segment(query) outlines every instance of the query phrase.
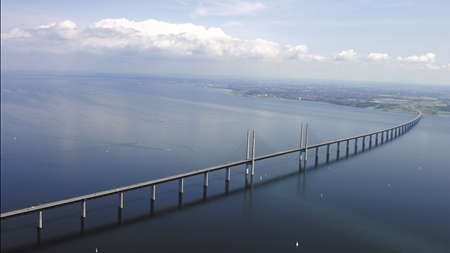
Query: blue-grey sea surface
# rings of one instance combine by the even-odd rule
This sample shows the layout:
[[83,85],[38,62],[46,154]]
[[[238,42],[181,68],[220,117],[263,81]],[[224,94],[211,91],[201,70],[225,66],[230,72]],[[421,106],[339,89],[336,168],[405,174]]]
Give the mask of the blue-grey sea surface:
[[[225,169],[211,173],[205,199],[202,175],[185,179],[182,203],[178,201],[178,181],[157,185],[153,214],[150,205],[151,190],[147,188],[124,193],[124,209],[119,212],[117,195],[87,201],[87,219],[81,220],[80,203],[43,211],[43,229],[37,230],[37,213],[1,220],[1,252],[8,252],[242,252],[450,252],[450,116],[424,116],[412,130],[383,144],[362,147],[361,139],[355,155],[352,141],[349,156],[345,155],[346,143],[341,144],[340,160],[336,160],[336,144],[330,147],[330,161],[326,164],[326,148],[319,149],[319,166],[314,165],[315,150],[308,150],[307,172],[299,170],[299,153],[255,162],[255,176],[246,178],[244,165],[231,168],[231,180],[226,192]],[[256,155],[300,146],[300,123],[308,123],[310,142],[328,141],[384,129],[413,119],[417,115],[347,107],[314,102],[251,98],[232,96],[231,91],[208,86],[195,86],[182,80],[126,76],[111,77],[100,75],[71,76],[1,73],[1,213],[5,212],[199,169],[245,158],[247,130],[256,131]]]

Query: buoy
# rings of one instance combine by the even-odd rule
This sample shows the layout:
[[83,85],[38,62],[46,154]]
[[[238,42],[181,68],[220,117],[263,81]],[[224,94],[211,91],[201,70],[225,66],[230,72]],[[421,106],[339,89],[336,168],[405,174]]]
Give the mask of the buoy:
[[298,241],[296,241],[296,247],[300,246],[299,245]]
[[262,176],[260,176],[260,180],[262,180]]
[[421,166],[419,169],[421,170]]
[[321,194],[320,197],[321,199],[323,196],[323,194]]
[[390,188],[390,183],[388,183],[388,188]]
[[98,252],[98,249],[96,247],[95,252]]

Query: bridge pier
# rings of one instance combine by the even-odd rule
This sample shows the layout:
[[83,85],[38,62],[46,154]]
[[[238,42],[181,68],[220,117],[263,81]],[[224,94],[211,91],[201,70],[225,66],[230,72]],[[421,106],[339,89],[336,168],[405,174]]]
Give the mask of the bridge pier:
[[118,196],[119,196],[119,208],[122,209],[123,209],[123,202],[124,204],[123,199],[123,192],[120,192]]
[[43,223],[42,215],[42,211],[39,211],[38,214],[38,222],[37,227],[38,229],[42,229]]
[[358,142],[358,138],[355,138],[355,142],[354,153],[355,155],[357,153],[357,149],[358,145],[357,146]]
[[330,162],[329,161],[330,151],[330,144],[327,144],[327,152],[326,163]]
[[179,193],[181,193],[181,195],[184,191],[184,178],[180,178],[182,179],[179,179]]
[[86,199],[84,199],[81,203],[81,207],[82,211],[81,209],[82,212],[81,217],[84,218],[86,217]]
[[372,147],[372,133],[369,138],[369,149],[373,148]]
[[375,146],[378,146],[378,133],[376,133],[375,140]]
[[346,157],[348,157],[349,153],[349,148],[350,150],[349,144],[350,146],[350,140],[347,140],[346,151]]
[[182,179],[179,179],[179,191],[178,196],[179,194],[178,203],[178,207],[181,208],[182,206],[182,202],[184,187],[184,178],[180,178]]
[[363,151],[365,151],[365,142],[366,136],[363,136],[362,139],[363,139],[362,150]]
[[316,147],[315,163],[316,168],[318,164],[319,154],[319,147]]
[[336,159],[339,160],[340,154],[340,142],[337,142],[337,148]]
[[229,167],[227,167],[226,170],[226,181],[230,181],[231,172],[231,168]]
[[204,186],[207,187],[208,187],[208,172],[205,172],[204,175]]
[[151,200],[154,201],[156,200],[156,185],[152,185],[151,188]]
[[381,145],[384,141],[384,132],[385,131],[381,132]]

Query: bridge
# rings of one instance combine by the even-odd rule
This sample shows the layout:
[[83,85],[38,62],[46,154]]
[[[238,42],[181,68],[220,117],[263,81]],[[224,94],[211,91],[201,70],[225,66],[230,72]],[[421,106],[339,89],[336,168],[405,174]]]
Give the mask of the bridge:
[[[355,155],[358,150],[358,143],[361,142],[363,152],[366,148],[366,140],[368,140],[368,148],[372,147],[397,137],[407,132],[420,121],[422,114],[419,112],[415,118],[405,123],[392,127],[369,133],[336,140],[309,145],[308,142],[308,125],[307,123],[305,129],[302,122],[301,127],[300,143],[299,147],[287,150],[256,156],[256,145],[255,147],[256,134],[254,130],[252,135],[247,130],[246,151],[246,158],[244,159],[215,166],[157,179],[135,184],[107,190],[76,197],[30,207],[12,211],[1,213],[1,220],[31,213],[38,213],[38,229],[41,229],[43,225],[42,215],[44,210],[55,208],[76,203],[81,203],[81,217],[86,218],[86,204],[88,200],[99,198],[111,195],[118,195],[118,206],[120,211],[124,206],[124,193],[130,191],[147,187],[151,188],[151,206],[152,212],[156,198],[156,186],[168,182],[177,180],[179,183],[179,204],[181,205],[184,188],[184,179],[190,177],[199,175],[203,175],[204,179],[203,185],[205,192],[208,186],[208,177],[210,172],[224,169],[226,173],[226,187],[230,180],[231,168],[240,165],[247,165],[245,173],[247,177],[250,173],[253,177],[255,173],[255,162],[261,160],[293,153],[299,152],[300,171],[302,168],[302,163],[304,163],[303,169],[305,169],[309,150],[315,151],[315,164],[317,167],[319,155],[319,149],[325,147],[326,149],[326,162],[328,163],[330,159],[330,145],[336,145],[336,160],[340,159],[341,144],[346,144],[345,149],[345,156],[349,155],[352,141]],[[252,167],[250,172],[248,166]]]

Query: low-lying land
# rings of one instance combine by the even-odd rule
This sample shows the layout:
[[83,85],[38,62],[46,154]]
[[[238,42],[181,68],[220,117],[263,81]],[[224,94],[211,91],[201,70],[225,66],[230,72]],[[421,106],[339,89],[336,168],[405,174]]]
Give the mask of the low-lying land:
[[287,85],[273,84],[255,85],[229,84],[225,87],[231,90],[233,95],[257,98],[277,98],[301,101],[313,101],[324,102],[339,105],[367,108],[373,108],[383,110],[415,113],[417,109],[428,115],[432,115],[445,114],[450,115],[450,86],[422,85],[407,85],[401,84],[395,85],[381,84],[343,84],[339,83],[323,84],[314,83],[312,84],[293,84]]

